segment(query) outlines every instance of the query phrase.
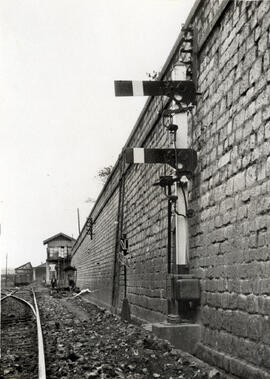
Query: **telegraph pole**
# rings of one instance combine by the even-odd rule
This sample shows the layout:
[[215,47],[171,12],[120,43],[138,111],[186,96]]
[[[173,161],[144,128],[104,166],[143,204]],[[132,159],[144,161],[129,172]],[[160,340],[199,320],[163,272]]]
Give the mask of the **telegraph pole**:
[[81,230],[80,225],[80,219],[79,208],[77,208],[77,213],[78,225],[78,229],[79,235]]
[[5,284],[6,289],[7,287],[7,268],[8,254],[6,254],[6,271]]

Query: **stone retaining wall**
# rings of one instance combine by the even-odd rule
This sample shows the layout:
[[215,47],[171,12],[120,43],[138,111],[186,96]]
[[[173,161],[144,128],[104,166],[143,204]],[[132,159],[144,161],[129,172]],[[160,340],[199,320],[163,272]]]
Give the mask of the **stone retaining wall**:
[[[269,189],[270,161],[270,73],[269,64],[270,32],[270,1],[231,1],[212,0],[197,2],[187,21],[186,26],[192,25],[196,27],[198,52],[196,79],[201,94],[189,120],[189,145],[198,152],[198,166],[190,193],[190,204],[196,214],[190,221],[190,272],[201,280],[201,303],[196,317],[202,326],[202,338],[198,348],[198,356],[240,377],[269,377],[266,373],[270,368],[270,250],[270,193]],[[125,185],[123,231],[129,239],[129,266],[127,270],[127,292],[132,314],[136,318],[151,321],[165,321],[167,313],[166,286],[167,262],[167,202],[160,187],[151,186],[164,172],[164,167],[160,165],[125,166]],[[74,247],[72,263],[78,268],[78,286],[93,290],[93,300],[110,308],[113,304],[120,309],[123,296],[123,270],[115,259],[118,247],[116,242],[119,204],[119,184],[121,159],[119,159],[91,214],[96,221],[93,241],[86,233],[85,226]],[[168,147],[169,141],[160,118],[165,99],[150,98],[140,116],[125,146]],[[173,67],[180,59],[181,35],[161,72],[161,79],[169,78]]]

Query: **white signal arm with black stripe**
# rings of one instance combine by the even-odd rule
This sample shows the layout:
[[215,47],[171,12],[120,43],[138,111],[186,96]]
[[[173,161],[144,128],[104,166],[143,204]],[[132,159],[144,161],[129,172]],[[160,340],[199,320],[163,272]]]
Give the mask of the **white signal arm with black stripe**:
[[195,86],[193,82],[189,80],[175,81],[129,81],[122,80],[114,82],[115,90],[115,96],[167,96],[171,98],[181,97],[180,101],[186,105],[195,104],[196,98],[196,93]]
[[133,148],[126,148],[124,152],[125,159],[126,163],[141,164],[153,163],[168,164],[177,169],[183,172],[194,172],[197,165],[197,153],[192,149],[155,149]]

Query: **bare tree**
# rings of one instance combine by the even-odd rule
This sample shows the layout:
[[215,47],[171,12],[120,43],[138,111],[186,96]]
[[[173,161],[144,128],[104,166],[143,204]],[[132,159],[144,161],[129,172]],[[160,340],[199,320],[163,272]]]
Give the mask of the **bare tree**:
[[110,174],[111,174],[113,167],[112,165],[108,166],[107,166],[103,168],[98,171],[97,176],[101,181],[104,185],[106,181]]

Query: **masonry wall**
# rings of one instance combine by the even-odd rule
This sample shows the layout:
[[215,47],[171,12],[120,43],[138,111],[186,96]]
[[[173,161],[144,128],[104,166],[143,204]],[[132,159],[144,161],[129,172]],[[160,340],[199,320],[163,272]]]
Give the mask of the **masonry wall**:
[[[196,212],[190,223],[190,272],[201,280],[201,303],[198,309],[197,318],[202,327],[202,337],[197,349],[197,356],[239,377],[246,378],[268,378],[270,369],[270,252],[269,248],[270,236],[270,144],[270,87],[269,51],[270,1],[231,1],[212,0],[197,2],[185,26],[195,26],[197,30],[197,54],[198,62],[196,76],[199,92],[198,103],[189,119],[189,145],[198,152],[198,166],[190,192],[190,205]],[[149,321],[164,321],[167,314],[166,284],[167,268],[167,202],[160,188],[151,186],[164,172],[164,166],[155,165],[125,166],[125,187],[123,232],[127,234],[129,242],[129,253],[127,273],[127,294],[133,317]],[[118,161],[91,214],[96,220],[92,241],[84,228],[74,247],[72,263],[77,267],[79,287],[92,289],[92,300],[108,307],[113,306],[112,288],[116,289],[116,308],[120,309],[123,296],[123,268],[115,261],[119,192],[120,165]],[[151,98],[142,112],[125,146],[148,147],[169,147],[169,141],[160,118],[165,99]],[[173,66],[183,58],[180,49],[182,45],[180,37],[161,72],[161,79],[169,78]]]
[[[201,279],[202,296],[201,305],[202,340],[198,350],[200,357],[223,368],[240,377],[260,377],[257,368],[270,372],[270,324],[269,320],[270,302],[270,193],[269,189],[270,135],[270,86],[269,49],[270,1],[230,2],[220,20],[199,52],[198,81],[199,90],[202,94],[195,113],[193,134],[194,148],[199,154],[199,165],[191,198],[191,205],[196,211],[196,215],[191,221],[190,255],[192,272]],[[197,16],[199,30],[204,27],[204,19],[209,17],[206,6]]]
[[[112,303],[112,293],[114,273],[115,247],[117,220],[119,190],[112,177],[106,192],[104,192],[101,200],[96,206],[92,215],[94,222],[92,240],[85,225],[79,238],[74,246],[75,254],[72,259],[72,263],[77,269],[77,286],[82,289],[89,288],[92,292],[92,301],[98,305],[111,307]],[[118,179],[118,173],[116,169],[115,176]]]
[[[125,217],[124,230],[127,234],[129,243],[129,267],[127,268],[128,284],[127,289],[130,306],[132,314],[141,319],[151,321],[165,321],[167,314],[166,286],[167,268],[167,202],[163,190],[159,187],[152,185],[159,180],[160,175],[164,175],[164,167],[160,165],[132,165],[127,173],[126,182],[125,211]],[[147,147],[168,147],[167,135],[164,131],[164,127],[159,123],[151,134],[145,145]]]

